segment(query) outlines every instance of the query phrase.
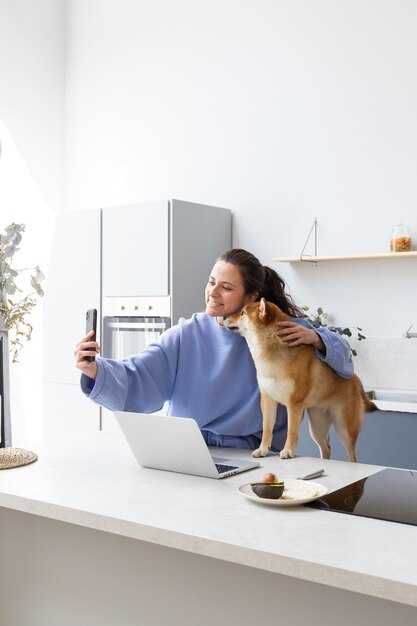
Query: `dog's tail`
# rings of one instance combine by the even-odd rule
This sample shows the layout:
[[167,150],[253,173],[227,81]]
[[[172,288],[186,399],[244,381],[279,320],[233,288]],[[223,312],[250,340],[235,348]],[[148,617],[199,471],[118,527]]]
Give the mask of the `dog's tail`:
[[[375,404],[375,403],[371,401],[370,396],[365,392],[363,388],[362,383],[360,383],[361,387],[361,394],[365,409],[365,412],[372,412],[378,410],[378,408]],[[371,391],[370,394],[372,393]]]

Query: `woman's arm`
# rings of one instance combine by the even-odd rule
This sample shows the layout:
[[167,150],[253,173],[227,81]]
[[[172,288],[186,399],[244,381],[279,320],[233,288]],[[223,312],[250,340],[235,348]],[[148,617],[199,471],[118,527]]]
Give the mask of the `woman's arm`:
[[178,356],[178,336],[172,328],[161,341],[150,345],[138,354],[119,361],[111,359],[96,357],[97,372],[94,380],[83,373],[81,377],[81,389],[91,400],[111,410],[117,410],[149,413],[160,409],[171,396],[175,379]]
[[317,357],[328,364],[340,376],[344,378],[349,378],[353,375],[354,369],[349,343],[342,336],[324,327],[315,328],[306,320],[293,317],[294,321],[280,322],[277,323],[277,333],[283,341],[287,341],[289,346],[295,346],[305,344],[313,345]]

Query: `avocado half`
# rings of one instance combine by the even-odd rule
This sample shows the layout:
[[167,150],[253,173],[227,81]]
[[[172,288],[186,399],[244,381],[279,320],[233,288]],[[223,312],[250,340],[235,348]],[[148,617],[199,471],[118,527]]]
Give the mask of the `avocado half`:
[[258,497],[263,498],[274,499],[278,499],[282,496],[284,489],[284,482],[267,483],[261,482],[257,482],[255,483],[251,483],[252,490]]

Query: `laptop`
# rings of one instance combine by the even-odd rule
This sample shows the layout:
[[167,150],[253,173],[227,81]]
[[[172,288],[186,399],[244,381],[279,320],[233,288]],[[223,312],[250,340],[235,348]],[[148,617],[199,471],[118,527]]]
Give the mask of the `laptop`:
[[139,465],[144,467],[219,479],[258,467],[260,463],[256,461],[247,461],[235,459],[212,457],[197,423],[194,419],[159,415],[115,411],[114,415]]

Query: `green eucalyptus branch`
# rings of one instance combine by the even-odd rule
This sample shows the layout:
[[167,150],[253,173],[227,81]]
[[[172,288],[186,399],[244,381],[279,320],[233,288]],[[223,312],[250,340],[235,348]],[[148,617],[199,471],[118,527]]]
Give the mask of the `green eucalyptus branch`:
[[[305,311],[304,318],[311,323],[313,327],[317,328],[321,326],[327,327],[331,331],[351,338],[356,332],[356,337],[359,341],[367,338],[362,333],[362,328],[358,327],[351,327],[327,326],[328,313],[320,307],[317,308],[316,312],[309,312],[310,310],[309,306],[304,305],[300,307],[302,311]],[[350,346],[351,355],[357,356],[357,351]]]
[[[19,245],[22,239],[22,233],[25,229],[25,225],[12,223],[8,226],[0,237],[0,337],[9,332],[10,338],[10,350],[12,354],[12,362],[17,362],[20,351],[23,346],[23,341],[30,341],[33,327],[26,319],[36,305],[38,297],[43,297],[44,293],[41,284],[44,279],[44,275],[38,266],[31,268],[13,269],[11,265],[13,256],[19,249]],[[16,283],[16,278],[23,273],[30,273],[30,284],[33,291],[16,302],[11,299],[17,292],[22,295],[23,291]]]

